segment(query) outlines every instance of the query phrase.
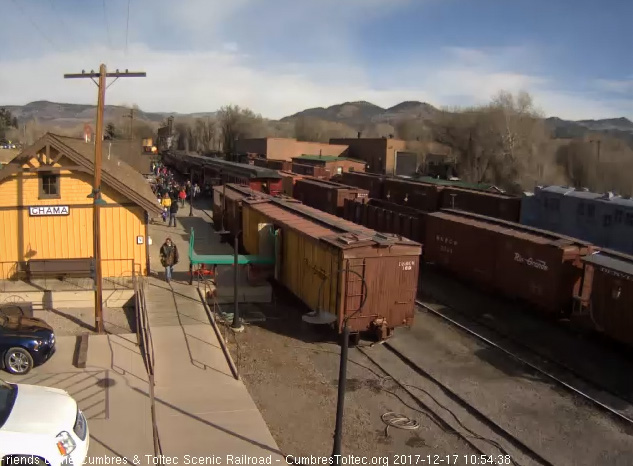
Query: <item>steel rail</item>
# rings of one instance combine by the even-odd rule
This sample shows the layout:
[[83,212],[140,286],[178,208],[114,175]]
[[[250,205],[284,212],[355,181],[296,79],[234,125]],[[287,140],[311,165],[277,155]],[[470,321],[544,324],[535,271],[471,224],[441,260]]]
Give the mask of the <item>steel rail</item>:
[[[568,383],[559,378],[500,345],[442,313],[428,306],[421,301],[416,299],[415,304],[421,307],[463,331],[497,349],[512,358],[569,390],[591,402],[620,420],[628,424],[633,424],[633,419]],[[567,369],[563,364],[550,360],[553,363],[573,372],[571,369]],[[545,357],[534,350],[531,350],[540,357]],[[490,330],[500,333],[498,330],[492,329]],[[511,339],[510,336],[505,338]],[[582,378],[582,376],[577,377]]]

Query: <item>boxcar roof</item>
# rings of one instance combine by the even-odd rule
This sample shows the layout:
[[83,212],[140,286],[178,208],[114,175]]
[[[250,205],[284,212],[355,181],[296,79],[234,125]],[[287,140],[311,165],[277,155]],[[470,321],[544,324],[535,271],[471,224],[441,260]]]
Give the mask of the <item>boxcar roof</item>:
[[588,244],[570,237],[566,237],[545,231],[531,228],[505,221],[496,221],[496,219],[491,219],[487,222],[487,217],[475,215],[452,213],[448,211],[428,213],[428,217],[437,217],[463,224],[475,226],[483,229],[496,232],[535,243],[545,245],[549,244],[557,247],[574,246],[582,246]]
[[265,167],[228,161],[217,157],[209,157],[183,152],[176,152],[172,153],[178,158],[187,159],[199,163],[203,166],[222,166],[228,168],[232,168],[243,173],[247,173],[252,178],[260,178],[281,179],[281,177],[277,171]]
[[314,185],[336,189],[347,189],[367,191],[362,188],[357,187],[335,182],[328,180],[324,180],[312,178],[303,178],[299,180],[302,183],[306,183]]
[[287,203],[283,201],[270,201],[244,200],[250,207],[277,222],[318,240],[323,240],[341,249],[345,249],[368,246],[373,244],[394,245],[405,245],[421,247],[419,243],[395,235],[380,233],[346,220],[299,203]]
[[[158,204],[155,195],[146,179],[136,170],[117,157],[113,151],[111,159],[106,156],[102,158],[102,174],[103,182],[143,208],[150,213],[158,214],[162,212],[162,208]],[[33,156],[44,147],[49,144],[78,165],[94,172],[94,144],[86,143],[84,139],[74,138],[47,133],[32,145],[22,151],[18,157],[18,161]]]
[[633,256],[631,256],[614,251],[608,250],[603,250],[582,258],[583,261],[591,264],[604,267],[623,273],[633,276]]

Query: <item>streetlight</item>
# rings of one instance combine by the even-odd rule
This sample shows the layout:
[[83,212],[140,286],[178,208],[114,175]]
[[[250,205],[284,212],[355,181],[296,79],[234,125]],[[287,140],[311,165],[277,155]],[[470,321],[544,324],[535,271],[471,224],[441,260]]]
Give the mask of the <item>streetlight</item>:
[[[338,274],[345,272],[356,274],[360,279],[362,288],[360,307],[343,320],[343,324],[339,368],[338,391],[337,399],[336,420],[332,456],[334,464],[338,464],[341,453],[343,426],[344,403],[345,397],[348,354],[350,331],[348,324],[349,319],[353,317],[363,309],[367,298],[367,285],[362,275],[353,270],[342,268],[338,270]],[[321,310],[321,293],[325,280],[323,280],[319,288],[319,300],[317,306],[317,310],[309,313],[302,317],[302,321],[312,324],[325,324],[334,323],[337,317],[330,313]]]
[[193,172],[190,168],[190,175],[189,196],[190,209],[189,210],[189,217],[193,217],[193,204],[192,206],[193,198],[193,191],[194,193],[193,186]]
[[[363,290],[361,293],[361,302],[358,309],[344,319],[343,324],[342,340],[340,358],[336,419],[332,457],[334,458],[335,464],[337,464],[341,454],[343,423],[343,417],[346,383],[347,365],[349,344],[350,330],[348,326],[348,320],[361,311],[367,298],[367,285],[362,275],[353,270],[347,269],[347,271],[357,275],[361,280],[361,285]],[[341,269],[339,273],[345,270]]]
[[233,321],[231,327],[234,331],[239,332],[243,331],[243,326],[242,326],[239,314],[238,295],[238,267],[239,257],[238,253],[239,243],[239,233],[241,232],[236,232],[234,236],[234,312]]

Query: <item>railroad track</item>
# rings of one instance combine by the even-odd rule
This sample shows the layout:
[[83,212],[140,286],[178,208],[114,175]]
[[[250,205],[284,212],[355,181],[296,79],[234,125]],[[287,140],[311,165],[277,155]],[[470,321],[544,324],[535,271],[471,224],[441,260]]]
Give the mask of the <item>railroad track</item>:
[[[413,398],[427,415],[446,432],[454,434],[473,449],[477,454],[487,458],[496,458],[500,455],[510,457],[510,462],[489,463],[493,464],[512,464],[516,466],[524,466],[528,458],[535,464],[546,466],[554,466],[554,464],[490,418],[477,408],[430,374],[415,364],[402,354],[387,343],[382,346],[386,349],[415,373],[426,379],[429,384],[437,387],[443,396],[468,413],[480,427],[467,427],[462,420],[458,419],[454,412],[425,389],[408,385],[390,374],[389,364],[384,364],[368,351],[361,347],[355,348]],[[415,388],[428,395],[429,401],[425,401],[410,389]],[[447,421],[442,413],[450,413],[449,418],[453,421]],[[482,428],[489,432],[482,435],[478,433]],[[521,454],[521,461],[517,460],[517,451]],[[482,450],[483,444],[487,444],[486,448]],[[490,451],[490,447],[494,449],[494,453]]]
[[[628,426],[633,426],[633,408],[629,400],[625,400],[609,389],[600,385],[562,362],[544,355],[533,348],[504,333],[493,327],[471,317],[456,309],[449,308],[476,326],[482,327],[505,340],[510,342],[524,353],[528,353],[542,360],[542,364],[528,360],[529,356],[522,355],[479,333],[475,330],[459,322],[438,310],[431,307],[419,300],[415,300],[417,305],[433,315],[445,321],[490,346],[494,347],[508,356],[554,382],[565,389],[589,402],[602,411],[607,413]],[[547,365],[556,367],[558,371],[566,372],[568,375],[556,375],[542,366]],[[623,404],[629,409],[620,409],[614,406],[618,404]],[[565,381],[562,377],[569,379],[569,375],[576,381]],[[577,386],[586,385],[582,389]]]

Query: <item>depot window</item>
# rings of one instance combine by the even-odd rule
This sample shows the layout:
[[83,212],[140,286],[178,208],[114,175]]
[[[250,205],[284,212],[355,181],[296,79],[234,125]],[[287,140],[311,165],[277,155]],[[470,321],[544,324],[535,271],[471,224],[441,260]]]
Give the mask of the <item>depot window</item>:
[[59,179],[59,175],[55,174],[44,174],[39,176],[39,199],[55,199],[60,198]]

